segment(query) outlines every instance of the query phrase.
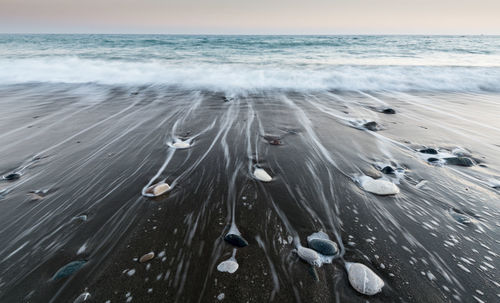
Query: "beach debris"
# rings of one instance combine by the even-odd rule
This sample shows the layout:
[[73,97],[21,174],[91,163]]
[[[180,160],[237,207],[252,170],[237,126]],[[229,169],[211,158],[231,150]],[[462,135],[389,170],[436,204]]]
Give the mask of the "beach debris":
[[74,303],[79,303],[87,301],[89,301],[91,297],[91,294],[88,292],[86,291],[84,292],[77,297],[73,302]]
[[435,149],[431,148],[425,148],[427,149],[423,149],[419,150],[420,153],[429,154],[437,155],[438,153],[439,152]]
[[462,224],[467,225],[473,223],[473,220],[467,215],[463,212],[455,208],[451,208],[449,211],[450,214],[453,219]]
[[264,182],[268,182],[272,181],[272,178],[264,169],[260,168],[256,168],[253,173],[254,177],[258,180]]
[[87,261],[85,260],[76,260],[78,261],[73,261],[67,264],[62,267],[56,272],[52,278],[53,281],[58,280],[67,277],[71,275],[80,269]]
[[381,111],[381,112],[385,114],[396,114],[396,111],[394,109],[390,108],[386,108]]
[[470,167],[475,165],[475,163],[472,159],[465,157],[452,157],[448,158],[444,158],[444,159],[446,162],[446,164],[455,165],[459,166]]
[[371,122],[367,122],[363,124],[363,126],[364,128],[369,130],[372,131],[378,131],[379,129],[379,127],[377,123],[373,121],[369,121]]
[[358,180],[361,186],[364,190],[372,193],[378,195],[393,195],[399,193],[399,188],[392,182],[381,179],[374,179],[368,176],[361,176]]
[[332,256],[337,254],[338,252],[338,247],[336,243],[328,239],[324,239],[314,238],[315,239],[308,240],[308,246],[321,254],[328,256]]
[[155,197],[159,196],[169,191],[171,188],[168,184],[163,181],[152,185],[146,189],[145,193],[152,195]]
[[315,250],[301,246],[299,245],[295,251],[300,258],[309,264],[313,266],[321,266],[322,262],[320,256]]
[[191,146],[189,142],[187,140],[185,141],[179,140],[175,142],[171,145],[177,149],[185,149],[190,147]]
[[144,263],[149,261],[155,257],[155,253],[154,252],[150,252],[146,254],[144,254],[144,255],[140,257],[139,261],[140,263]]
[[17,172],[13,172],[15,173],[11,173],[7,175],[3,176],[3,179],[8,180],[10,181],[19,179],[21,176],[21,174]]
[[348,276],[349,281],[351,285],[354,289],[360,293],[367,295],[374,295],[380,292],[384,286],[384,281],[373,272],[370,268],[365,265],[360,263],[356,263],[346,262],[346,268]]
[[395,174],[395,170],[390,166],[385,166],[385,167],[381,169],[381,172],[385,174]]
[[248,246],[248,242],[241,235],[241,234],[235,224],[232,224],[230,229],[229,231],[224,238],[225,241],[235,246],[239,247],[243,247]]
[[235,272],[236,272],[239,267],[239,265],[235,259],[236,249],[233,249],[233,253],[231,257],[228,259],[222,262],[217,266],[217,270],[221,272],[227,272],[231,274]]

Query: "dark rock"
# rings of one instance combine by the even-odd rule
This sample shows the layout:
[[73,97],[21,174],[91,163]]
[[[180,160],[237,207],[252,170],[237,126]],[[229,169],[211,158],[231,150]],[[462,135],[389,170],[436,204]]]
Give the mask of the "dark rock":
[[16,172],[17,173],[12,173],[4,176],[3,178],[6,180],[16,180],[20,178],[21,176],[21,174],[20,174]]
[[332,241],[327,239],[322,239],[316,238],[309,241],[308,242],[308,246],[321,254],[330,256],[332,255],[336,255],[338,252],[338,248],[336,243]]
[[450,210],[450,215],[458,222],[465,225],[471,224],[472,222],[471,218],[461,211],[457,209],[453,208],[451,209]]
[[438,154],[437,150],[436,150],[432,148],[426,148],[428,149],[423,149],[419,150],[420,153],[431,154]]
[[394,114],[396,113],[394,109],[390,108],[386,108],[381,111],[381,112],[385,114]]
[[378,124],[376,122],[372,121],[368,122],[364,124],[363,123],[363,127],[367,129],[372,131],[376,131],[379,130]]
[[472,159],[465,157],[453,157],[451,158],[445,158],[446,162],[446,164],[455,165],[459,166],[470,167],[475,165],[475,163]]
[[381,171],[382,173],[387,174],[395,174],[395,170],[391,167],[389,166],[387,166],[381,169]]
[[56,280],[68,277],[80,269],[87,261],[83,260],[79,260],[77,261],[73,261],[60,268],[54,275],[51,280]]
[[233,245],[239,247],[243,247],[248,246],[248,242],[242,237],[240,235],[234,234],[227,234],[224,238],[224,240]]
[[433,163],[435,162],[439,162],[439,159],[437,158],[430,157],[432,158],[428,158],[427,161]]

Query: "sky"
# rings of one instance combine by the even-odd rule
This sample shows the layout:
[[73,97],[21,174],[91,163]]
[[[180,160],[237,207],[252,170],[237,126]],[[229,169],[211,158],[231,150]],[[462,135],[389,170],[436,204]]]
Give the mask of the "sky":
[[0,33],[128,33],[181,34],[500,34],[500,0],[301,0],[128,0],[0,0]]

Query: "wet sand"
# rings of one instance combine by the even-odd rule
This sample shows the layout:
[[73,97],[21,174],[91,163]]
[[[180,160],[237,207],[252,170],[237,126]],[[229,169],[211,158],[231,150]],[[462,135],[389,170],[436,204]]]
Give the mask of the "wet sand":
[[[137,87],[85,85],[35,84],[0,86],[0,172],[3,176],[19,171],[19,180],[0,180],[0,302],[71,302],[88,290],[91,302],[274,302],[494,302],[499,299],[500,190],[493,187],[500,182],[500,94],[365,92],[316,92],[258,91],[225,99],[222,92],[192,91],[160,86]],[[307,247],[307,236],[321,230],[340,246],[340,256],[316,269],[319,281],[311,273],[311,267],[296,256],[294,238]],[[343,262],[363,262],[385,281],[383,292],[370,297],[357,293],[349,284]],[[433,148],[447,154],[462,148],[475,163],[472,167],[430,163],[418,149]],[[400,192],[392,196],[379,196],[366,192],[355,181],[363,174],[382,176],[398,185]],[[217,271],[217,265],[231,257],[235,247],[223,240],[233,221],[249,245],[235,251],[239,269],[233,274]],[[172,191],[153,199],[140,194],[156,174],[172,186]],[[86,260],[82,268],[63,279],[51,279],[62,266],[75,260]],[[257,164],[274,179],[268,183],[257,181],[252,174]],[[170,144],[178,138],[193,140],[188,149],[175,149]],[[376,170],[388,165],[403,171],[398,175],[385,175]],[[362,122],[377,121],[379,131],[362,129]],[[143,264],[137,259],[152,251],[156,256]],[[470,219],[470,223],[458,222],[456,211]],[[393,108],[397,114],[379,113],[382,108]],[[269,144],[269,135],[281,144]]]

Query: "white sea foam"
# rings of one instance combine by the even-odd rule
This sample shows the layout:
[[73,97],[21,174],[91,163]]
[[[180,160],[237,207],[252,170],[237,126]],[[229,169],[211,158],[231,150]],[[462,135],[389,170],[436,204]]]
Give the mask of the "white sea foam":
[[14,84],[30,82],[119,84],[157,84],[177,86],[190,89],[203,89],[229,91],[242,91],[267,89],[304,90],[346,90],[350,91],[361,90],[369,91],[378,90],[405,91],[413,90],[436,91],[500,91],[500,67],[403,66],[325,65],[304,66],[291,64],[283,65],[221,64],[191,64],[186,62],[174,63],[163,60],[154,60],[139,62],[84,59],[73,57],[52,57],[48,58],[0,59],[0,84]]

